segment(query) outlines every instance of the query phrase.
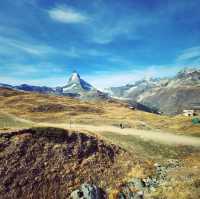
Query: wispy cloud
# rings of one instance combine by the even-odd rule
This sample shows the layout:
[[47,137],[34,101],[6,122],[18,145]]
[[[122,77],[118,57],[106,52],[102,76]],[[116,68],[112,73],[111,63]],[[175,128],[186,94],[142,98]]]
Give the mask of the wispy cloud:
[[88,21],[89,20],[87,16],[75,10],[76,9],[69,8],[65,6],[60,6],[53,8],[48,11],[48,13],[51,19],[52,19],[59,22],[69,24],[84,23]]
[[177,60],[177,61],[182,62],[192,61],[196,60],[200,60],[200,46],[196,46],[196,47],[189,48],[182,51],[180,55],[178,55]]
[[[139,20],[139,18],[134,20],[128,17],[123,18],[116,21],[113,18],[115,17],[111,16],[107,20],[104,15],[102,16],[100,16],[91,24],[89,28],[90,30],[89,34],[90,38],[89,38],[92,42],[100,44],[108,44],[115,40],[120,36],[122,36],[127,39],[133,38],[136,39],[140,38],[140,37],[137,32],[138,28],[145,24],[146,23],[144,20]],[[106,21],[105,23],[103,22]]]
[[64,56],[73,58],[77,58],[81,56],[82,55],[89,55],[93,56],[98,55],[98,51],[93,50],[89,49],[84,50],[84,51],[73,46],[70,46],[66,48],[57,48],[41,42],[38,42],[31,40],[24,41],[19,39],[12,39],[14,38],[0,36],[0,55],[8,55],[10,56],[18,54],[19,55],[28,54],[33,56],[42,57],[46,57],[50,54],[58,54]]
[[47,63],[39,62],[41,63],[33,64],[14,64],[3,65],[5,66],[0,68],[0,83],[5,83],[13,85],[22,84],[24,83],[29,84],[35,85],[50,86],[60,86],[66,84],[67,80],[67,78],[65,72],[67,71],[68,67],[61,65],[59,67],[55,64]]
[[55,51],[55,49],[54,48],[47,45],[44,45],[35,43],[28,41],[17,40],[9,37],[4,37],[0,36],[0,52],[5,52],[6,54],[6,49],[8,50],[8,54],[12,53],[12,52],[17,50],[18,52],[21,51],[22,51],[29,54],[34,55],[41,55],[51,53]]

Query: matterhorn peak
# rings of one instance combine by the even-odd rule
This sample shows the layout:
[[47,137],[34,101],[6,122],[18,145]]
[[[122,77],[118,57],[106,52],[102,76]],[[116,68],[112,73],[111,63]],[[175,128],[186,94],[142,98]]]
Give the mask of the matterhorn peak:
[[73,71],[72,75],[71,76],[68,81],[68,83],[80,83],[81,79],[79,73],[77,71]]

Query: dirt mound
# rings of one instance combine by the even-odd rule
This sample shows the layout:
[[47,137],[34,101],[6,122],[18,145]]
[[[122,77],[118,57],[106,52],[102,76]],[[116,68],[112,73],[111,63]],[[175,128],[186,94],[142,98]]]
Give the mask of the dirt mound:
[[[0,187],[0,195],[6,198],[68,198],[69,194],[82,183],[85,182],[94,183],[98,185],[102,183],[109,183],[116,172],[114,165],[118,157],[123,156],[125,152],[117,146],[111,144],[107,144],[103,141],[91,136],[84,134],[65,131],[67,130],[52,128],[35,128],[14,132],[0,134]],[[121,175],[119,169],[117,172],[119,176]]]

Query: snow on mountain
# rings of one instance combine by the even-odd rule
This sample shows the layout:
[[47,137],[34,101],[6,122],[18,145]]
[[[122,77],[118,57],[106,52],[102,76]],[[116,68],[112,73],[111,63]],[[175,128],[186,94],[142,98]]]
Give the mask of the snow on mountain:
[[81,95],[82,93],[86,92],[95,91],[96,89],[91,85],[82,79],[81,79],[80,75],[76,72],[73,72],[71,76],[68,81],[67,85],[66,85],[62,87],[63,93],[77,93]]
[[104,99],[108,97],[107,94],[104,93],[98,90],[81,78],[79,74],[77,72],[73,72],[65,86],[61,86],[54,88],[43,86],[35,86],[24,84],[17,86],[13,86],[5,84],[0,84],[0,87],[5,87],[19,90],[23,91],[32,92],[37,92],[41,93],[59,95],[68,96],[80,98],[87,100],[95,99],[104,98]]
[[118,87],[112,87],[105,90],[113,97],[118,98],[124,99],[123,98],[135,101],[151,108],[156,109],[160,111],[165,113],[172,114],[180,113],[184,107],[190,107],[190,104],[195,103],[200,103],[200,69],[185,69],[177,73],[177,75],[171,78],[153,79],[154,78],[145,79],[138,81],[133,84],[128,84],[124,86]]
[[112,87],[104,90],[110,94],[110,96],[118,98],[122,98],[130,99],[139,95],[149,89],[158,85],[159,85],[160,81],[160,79],[157,79],[152,78],[148,79],[144,79],[137,81],[133,84],[128,84],[124,86],[118,87]]

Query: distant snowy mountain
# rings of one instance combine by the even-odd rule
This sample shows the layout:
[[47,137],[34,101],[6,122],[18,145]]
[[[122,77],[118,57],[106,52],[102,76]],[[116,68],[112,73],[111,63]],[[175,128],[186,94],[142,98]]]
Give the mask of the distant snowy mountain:
[[73,72],[69,79],[67,84],[65,86],[56,88],[56,92],[58,93],[58,90],[61,95],[63,95],[72,96],[87,100],[98,99],[104,99],[108,98],[108,95],[98,90],[81,78],[79,74],[77,72]]
[[196,103],[200,103],[200,69],[185,69],[177,73],[179,74],[172,78],[155,79],[151,79],[138,81],[133,84],[129,84],[124,86],[118,87],[112,87],[105,90],[112,96],[112,97],[129,100],[135,101],[146,106],[155,110],[156,109],[161,112],[169,114],[174,114],[181,113],[183,109],[191,108],[192,104]]
[[134,98],[142,93],[143,93],[149,89],[154,87],[159,84],[159,79],[155,79],[151,78],[152,79],[145,79],[138,81],[137,81],[133,84],[128,84],[124,86],[118,87],[112,87],[104,90],[110,94],[110,96],[118,98],[130,99],[134,97]]
[[73,72],[68,81],[66,85],[54,88],[37,86],[33,86],[25,84],[18,86],[14,86],[6,84],[0,84],[0,87],[3,87],[15,89],[23,91],[44,93],[46,94],[50,94],[75,97],[81,99],[87,100],[102,99],[108,99],[111,97],[119,99],[124,100],[129,103],[140,109],[157,111],[162,112],[168,114],[176,114],[181,113],[183,109],[190,109],[192,106],[192,104],[200,104],[200,69],[185,69],[177,73],[177,75],[171,78],[161,78],[163,79],[155,78],[145,79],[138,81],[133,84],[128,84],[124,86],[116,87],[112,87],[105,90],[105,93],[98,90],[81,78],[77,72]]
[[82,79],[81,79],[80,75],[76,72],[73,72],[65,86],[53,88],[44,86],[35,86],[24,84],[18,86],[14,86],[6,84],[0,84],[0,87],[3,87],[10,88],[23,91],[34,92],[49,94],[53,94],[58,95],[75,97],[87,100],[98,99],[104,99],[108,98],[108,95],[98,90],[88,83]]
[[32,92],[46,93],[50,94],[48,93],[54,93],[54,89],[49,87],[43,86],[33,86],[25,84],[23,84],[19,86],[15,86],[14,88],[20,90]]
[[0,87],[9,88],[15,88],[13,86],[6,84],[0,83]]
[[94,88],[94,87],[82,79],[81,79],[79,74],[77,72],[73,72],[71,76],[68,81],[67,86],[66,84],[63,88],[62,86],[63,92],[64,93],[77,93],[81,94],[83,92],[89,92],[97,89]]

